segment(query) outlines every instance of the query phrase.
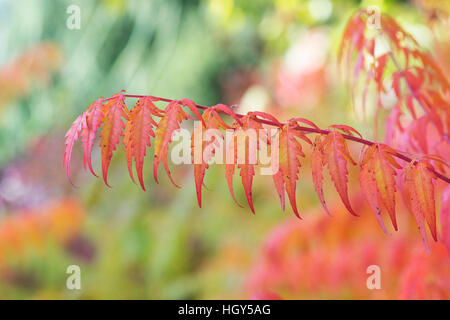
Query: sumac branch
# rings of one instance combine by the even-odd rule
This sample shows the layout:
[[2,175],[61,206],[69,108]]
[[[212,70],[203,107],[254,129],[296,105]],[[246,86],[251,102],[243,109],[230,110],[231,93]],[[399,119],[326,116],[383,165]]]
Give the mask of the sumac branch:
[[[366,17],[364,12],[358,12],[350,21],[344,33],[339,59],[357,78],[362,70],[366,71],[366,85],[372,81],[376,84],[378,95],[386,91],[384,73],[389,58],[397,70],[390,74],[392,88],[399,101],[392,111],[388,125],[389,136],[386,144],[366,140],[354,128],[344,125],[331,125],[326,129],[321,129],[307,119],[294,118],[282,123],[273,115],[262,112],[235,113],[232,107],[221,104],[209,107],[198,105],[189,99],[175,100],[153,96],[129,95],[122,91],[109,98],[97,100],[81,115],[76,119],[66,135],[64,163],[70,181],[70,161],[74,143],[81,137],[84,155],[83,164],[95,175],[91,162],[92,147],[99,131],[102,160],[102,175],[106,185],[110,161],[120,141],[123,141],[130,178],[134,181],[133,166],[134,162],[140,186],[145,190],[143,175],[144,160],[148,147],[154,147],[153,171],[154,179],[158,184],[158,166],[162,164],[171,182],[178,187],[173,178],[168,163],[169,145],[184,120],[197,119],[190,141],[197,199],[201,208],[204,176],[213,156],[217,156],[220,147],[224,146],[226,153],[225,175],[232,198],[236,201],[233,190],[233,178],[237,167],[248,203],[253,213],[252,185],[256,166],[262,166],[260,158],[250,159],[264,147],[278,150],[271,160],[273,183],[284,211],[286,193],[293,212],[300,218],[296,200],[296,190],[301,159],[305,157],[304,145],[309,145],[312,176],[315,191],[326,212],[331,215],[326,204],[322,187],[323,171],[326,167],[343,204],[352,215],[359,215],[352,207],[348,192],[348,165],[358,167],[361,188],[381,228],[388,233],[381,216],[386,213],[397,231],[396,205],[397,193],[401,193],[407,207],[413,215],[426,245],[426,223],[434,240],[437,241],[434,183],[438,179],[450,184],[450,180],[445,174],[445,163],[436,152],[428,153],[423,138],[418,135],[409,138],[408,153],[398,151],[390,142],[393,134],[398,131],[403,135],[405,130],[400,121],[404,105],[414,119],[410,126],[433,126],[442,137],[448,137],[449,105],[446,99],[449,89],[447,82],[429,56],[417,49],[417,43],[387,15],[381,17],[382,32],[394,45],[395,51],[388,51],[379,56],[375,55],[375,40],[366,36]],[[358,160],[349,152],[348,141],[359,143],[362,147]],[[275,128],[279,140],[276,145],[271,143],[266,127]],[[137,103],[129,111],[125,98],[138,98]],[[403,55],[405,66],[402,70],[395,55],[400,51]],[[250,130],[256,131],[256,144],[245,134]],[[218,133],[213,137],[205,138],[203,132],[210,129]],[[406,95],[401,92],[400,81],[405,81]],[[167,103],[164,109],[158,108],[154,102]],[[224,131],[231,134],[231,139],[225,139]],[[411,66],[414,61],[420,66]]]

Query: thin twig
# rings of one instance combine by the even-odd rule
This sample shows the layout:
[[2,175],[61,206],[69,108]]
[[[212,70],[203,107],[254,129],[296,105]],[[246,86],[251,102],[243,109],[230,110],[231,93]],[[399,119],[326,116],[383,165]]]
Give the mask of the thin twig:
[[[331,131],[327,130],[297,125],[296,129],[309,133],[327,134]],[[374,142],[350,135],[346,134],[341,134],[345,139],[360,143],[369,146],[371,146],[376,143]],[[435,174],[436,177],[450,184],[450,178],[447,177],[434,170],[433,168],[429,168],[430,171]],[[264,119],[256,118],[255,120],[263,124],[279,127],[280,124],[275,122]],[[398,152],[394,154],[394,156],[404,161],[409,162],[414,160]],[[154,96],[150,96],[160,101],[167,102],[169,103],[178,100],[174,99],[170,99]],[[148,96],[146,95],[133,95],[123,94],[124,97],[131,98],[143,98]],[[206,106],[196,104],[196,107],[204,110],[210,108]],[[235,113],[238,118],[244,117],[244,115]],[[115,97],[110,97],[112,98],[105,99],[102,101],[109,101]],[[220,113],[227,115],[220,110],[216,110]],[[286,124],[281,122],[282,126]]]

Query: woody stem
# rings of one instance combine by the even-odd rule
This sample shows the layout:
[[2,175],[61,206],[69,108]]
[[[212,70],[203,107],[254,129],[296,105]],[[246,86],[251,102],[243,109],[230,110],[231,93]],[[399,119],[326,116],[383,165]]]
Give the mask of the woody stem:
[[[308,133],[328,134],[331,131],[327,130],[321,129],[311,127],[299,126],[295,129]],[[360,143],[369,146],[373,146],[374,142],[357,137],[351,135],[345,134],[341,134],[345,139]],[[443,175],[431,168],[430,167],[430,171],[435,174],[436,177],[450,184],[450,178]],[[257,118],[255,120],[263,124],[279,127],[280,124],[269,120]],[[411,163],[412,159],[398,152],[393,155],[402,160]],[[178,100],[172,99],[163,98],[161,97],[151,96],[159,101],[163,101],[169,103]],[[129,98],[140,98],[147,97],[144,95],[129,95],[125,94],[122,96]],[[205,106],[199,105],[196,104],[196,107],[204,110],[210,108]],[[245,116],[240,114],[235,115],[240,118]],[[216,110],[221,113],[226,114],[220,110]],[[107,99],[102,100],[107,101],[111,99],[111,98]],[[281,123],[282,126],[286,123]]]

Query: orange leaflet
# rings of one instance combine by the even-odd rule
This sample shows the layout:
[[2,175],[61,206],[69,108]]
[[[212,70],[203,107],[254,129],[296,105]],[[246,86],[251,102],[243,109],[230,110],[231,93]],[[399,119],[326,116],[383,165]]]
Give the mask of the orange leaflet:
[[[192,160],[194,164],[194,177],[196,188],[197,199],[200,209],[202,206],[201,196],[204,178],[206,169],[209,168],[208,162],[204,158],[203,153],[206,143],[203,139],[206,128],[203,122],[199,122],[194,128],[192,135],[191,142],[192,156]],[[196,163],[196,152],[199,152],[201,158],[200,163]],[[207,110],[203,116],[203,120],[207,117],[206,113],[210,110]],[[201,150],[197,150],[194,148],[198,148],[199,142],[201,146]]]
[[396,173],[395,169],[401,169],[401,167],[394,159],[392,155],[393,150],[387,146],[382,144],[374,144],[365,151],[360,167],[360,171],[359,178],[361,186],[365,196],[381,227],[386,232],[381,216],[382,211],[387,210],[395,230],[398,230],[395,212]]
[[[235,199],[233,189],[233,178],[236,162],[240,170],[240,174],[242,183],[247,200],[251,210],[255,213],[252,196],[252,190],[253,176],[255,175],[254,166],[257,162],[257,150],[259,150],[260,139],[267,142],[267,137],[260,136],[263,128],[261,123],[256,120],[256,114],[250,112],[240,119],[240,124],[236,121],[233,126],[235,129],[229,142],[227,148],[227,152],[231,152],[233,159],[228,159],[226,166],[226,176],[231,195]],[[262,112],[257,115],[261,116]]]
[[345,206],[350,213],[356,216],[358,216],[351,207],[348,195],[347,186],[348,178],[347,161],[350,161],[354,165],[356,165],[355,161],[350,156],[346,142],[342,134],[336,131],[330,131],[325,138],[323,142],[324,154],[324,164],[326,164],[337,191],[341,198]]
[[360,167],[359,178],[362,192],[368,203],[371,210],[375,213],[375,217],[378,223],[384,232],[389,235],[389,234],[383,221],[381,214],[382,203],[381,202],[376,183],[373,178],[373,171],[368,165]]
[[426,245],[427,245],[427,241],[424,220],[426,220],[433,238],[437,242],[436,226],[435,205],[434,184],[435,174],[430,171],[430,165],[424,160],[417,161],[413,160],[403,169],[403,179],[402,190],[404,193],[404,199],[408,207],[413,214],[415,218],[422,236]]
[[165,113],[154,105],[152,97],[144,97],[139,99],[134,107],[129,114],[129,120],[126,125],[124,136],[124,141],[127,159],[128,168],[131,179],[134,181],[132,169],[132,159],[134,156],[136,169],[141,187],[145,190],[143,179],[143,165],[147,147],[151,145],[150,141],[150,137],[156,137],[152,127],[158,126],[152,116],[161,117]]
[[[274,182],[280,197],[283,208],[284,206],[284,193],[286,190],[292,209],[296,216],[300,218],[297,207],[296,198],[296,182],[298,178],[299,169],[301,165],[298,157],[305,157],[305,156],[302,150],[302,146],[296,138],[300,138],[310,144],[312,144],[310,140],[300,131],[295,129],[297,125],[295,121],[294,122],[290,122],[281,128],[279,146],[279,172],[277,176],[274,176]],[[283,179],[281,183],[281,178]]]
[[172,101],[166,107],[164,115],[158,124],[157,131],[156,130],[155,149],[153,171],[155,181],[159,184],[157,177],[157,171],[160,161],[162,160],[164,167],[169,178],[172,183],[177,187],[179,187],[174,181],[171,175],[167,160],[167,155],[169,144],[172,140],[172,135],[174,131],[180,129],[179,124],[184,120],[188,119],[193,118],[183,111],[182,107],[178,101]]

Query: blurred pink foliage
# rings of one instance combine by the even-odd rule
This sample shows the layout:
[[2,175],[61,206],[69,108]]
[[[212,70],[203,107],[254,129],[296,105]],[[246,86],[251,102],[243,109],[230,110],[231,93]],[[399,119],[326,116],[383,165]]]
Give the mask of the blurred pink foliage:
[[275,96],[279,104],[287,106],[300,105],[311,108],[319,104],[328,87],[325,68],[327,55],[328,43],[328,38],[326,34],[319,30],[313,30],[308,32],[297,40],[297,41],[286,53],[283,59],[279,62],[275,64],[273,69],[274,75],[274,84]]
[[[422,243],[416,237],[417,230],[410,226],[409,231],[387,236],[377,230],[369,212],[360,199],[353,201],[357,211],[361,213],[361,218],[356,218],[346,214],[339,214],[339,217],[331,218],[319,211],[308,216],[318,216],[316,220],[310,218],[300,222],[290,219],[282,222],[269,236],[249,276],[247,288],[251,296],[264,291],[279,295],[283,299],[337,298],[376,299],[450,299],[450,258],[444,245],[440,242],[431,244],[431,253],[427,253]],[[381,270],[381,290],[369,290],[366,285],[367,278],[371,275],[366,272],[369,265],[378,265]],[[339,212],[335,205],[333,212]]]

